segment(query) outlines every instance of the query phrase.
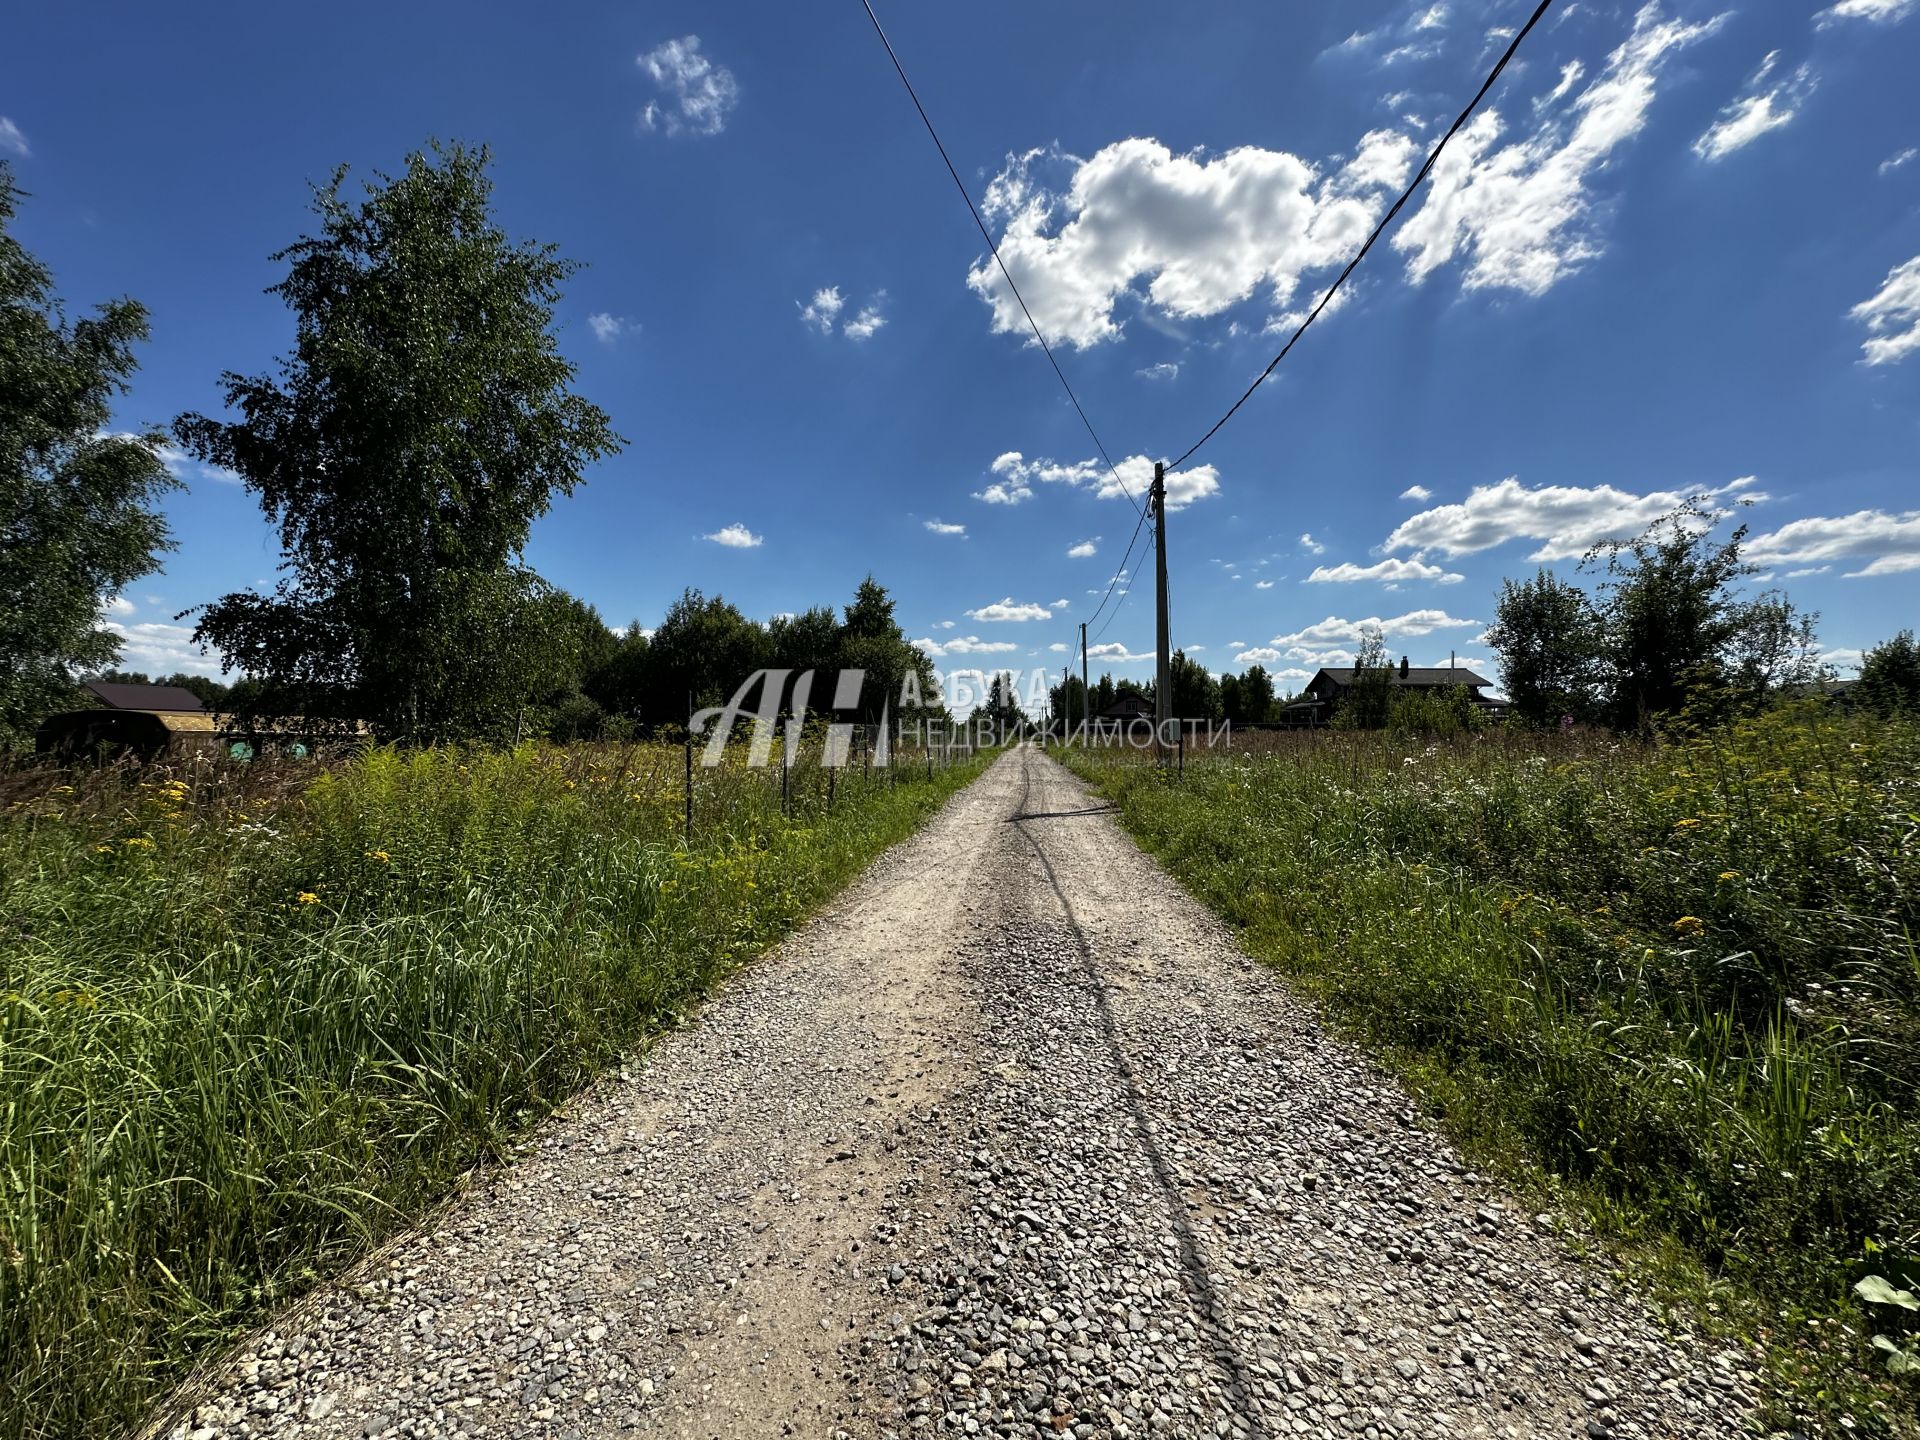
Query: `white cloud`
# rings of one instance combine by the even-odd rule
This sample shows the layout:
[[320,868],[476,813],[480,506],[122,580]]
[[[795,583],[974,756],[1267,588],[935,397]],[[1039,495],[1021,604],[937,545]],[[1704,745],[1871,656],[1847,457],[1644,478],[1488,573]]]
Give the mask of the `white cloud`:
[[869,338],[885,325],[886,321],[877,304],[870,304],[863,307],[853,319],[847,321],[843,326],[843,334],[856,341],[863,341]]
[[1370,566],[1362,567],[1351,562],[1314,568],[1306,583],[1331,583],[1433,581],[1442,584],[1453,584],[1463,580],[1464,576],[1427,563],[1417,553],[1410,559],[1388,558]]
[[1871,22],[1891,24],[1904,18],[1913,8],[1914,0],[1841,0],[1816,16],[1817,23],[1822,29],[1846,19],[1863,19]]
[[1856,647],[1836,647],[1820,651],[1817,658],[1821,663],[1831,666],[1837,670],[1847,670],[1858,671],[1864,659],[1864,651]]
[[31,152],[25,136],[16,124],[8,117],[0,116],[0,150],[10,151],[22,158],[29,158]]
[[[1352,162],[1323,174],[1297,155],[1245,145],[1214,156],[1175,153],[1154,138],[1136,137],[1114,142],[1083,162],[1053,149],[1012,156],[988,187],[983,213],[1004,228],[998,251],[1048,340],[1085,348],[1116,337],[1123,327],[1114,310],[1124,297],[1179,319],[1213,316],[1264,290],[1275,309],[1286,308],[1305,273],[1345,262],[1384,207],[1384,187],[1404,180],[1413,142],[1383,130],[1362,138]],[[968,283],[991,307],[995,332],[1025,334],[1028,324],[991,256],[969,270]],[[1063,171],[1056,191],[1035,177],[1041,168]]]
[[1416,484],[1409,487],[1401,493],[1400,498],[1413,500],[1417,502],[1424,502],[1432,499],[1432,492],[1427,488],[1421,485]]
[[1049,652],[1058,653],[1064,653],[1068,651],[1069,647],[1063,642],[1054,642],[1048,646]]
[[[1383,636],[1420,637],[1445,628],[1465,628],[1483,625],[1481,621],[1454,617],[1442,610],[1420,609],[1389,618],[1374,617],[1352,619],[1330,616],[1299,631],[1278,636],[1271,642],[1274,646],[1302,648],[1356,643],[1368,630],[1378,630]],[[1290,652],[1289,658],[1319,658],[1303,653]]]
[[1828,563],[1816,566],[1810,566],[1787,570],[1782,578],[1788,579],[1803,578],[1828,573],[1832,567]]
[[1809,67],[1804,64],[1785,79],[1769,84],[1778,60],[1778,50],[1768,54],[1742,94],[1722,109],[1714,124],[1694,142],[1693,151],[1704,160],[1716,162],[1765,134],[1790,123],[1815,87]]
[[1154,661],[1157,657],[1154,652],[1131,652],[1120,642],[1108,642],[1089,647],[1087,654],[1089,660],[1113,663],[1130,663],[1144,661]]
[[976,636],[959,637],[943,642],[924,637],[910,642],[935,659],[951,655],[1006,653],[1019,649],[1015,642],[985,641]]
[[1513,143],[1497,147],[1504,126],[1497,110],[1483,110],[1458,133],[1432,173],[1424,203],[1392,239],[1396,248],[1409,254],[1408,275],[1417,281],[1457,258],[1465,260],[1464,288],[1504,287],[1537,296],[1600,252],[1600,244],[1587,222],[1593,205],[1588,179],[1607,165],[1614,151],[1644,128],[1661,69],[1671,55],[1719,29],[1725,15],[1697,24],[1661,20],[1657,2],[1639,9],[1630,36],[1611,53],[1600,74],[1561,111],[1549,111],[1535,132]]
[[1920,255],[1890,270],[1876,294],[1852,308],[1850,316],[1866,325],[1870,336],[1862,345],[1866,365],[1875,365],[1896,362],[1920,347]]
[[119,668],[163,675],[179,672],[214,675],[222,673],[219,652],[204,653],[193,641],[191,627],[159,622],[126,623],[108,619],[101,627],[121,637]]
[[1920,155],[1920,147],[1909,147],[1891,156],[1877,167],[1879,175],[1885,176],[1903,167]]
[[1261,580],[1255,582],[1255,588],[1259,590],[1265,590],[1273,588],[1275,582],[1272,580]]
[[717,531],[704,535],[702,538],[723,546],[733,548],[753,548],[762,545],[763,537],[752,532],[744,525],[736,523],[728,525]]
[[1256,648],[1244,650],[1234,655],[1233,663],[1238,666],[1256,664],[1267,665],[1278,661],[1284,657],[1279,650],[1269,647],[1256,647]]
[[1021,622],[1051,618],[1051,612],[1046,606],[1014,602],[1010,596],[1002,600],[965,612],[968,618],[984,622]]
[[956,623],[952,620],[948,619],[937,622],[935,628],[946,630],[950,630],[956,628]]
[[130,432],[97,432],[97,437],[131,441],[146,445],[172,476],[183,481],[190,482],[195,479],[205,479],[224,484],[238,485],[245,483],[239,473],[226,467],[198,461],[184,450],[166,441],[150,442],[141,436]]
[[818,289],[809,301],[802,306],[798,301],[801,323],[811,326],[823,335],[831,332],[845,302],[837,286]]
[[[1439,506],[1410,516],[1393,531],[1382,548],[1386,551],[1435,549],[1448,558],[1484,550],[1519,537],[1544,542],[1528,558],[1539,562],[1578,557],[1602,540],[1631,538],[1683,504],[1688,495],[1678,491],[1658,491],[1639,496],[1605,484],[1590,487],[1548,486],[1529,488],[1512,476],[1494,484],[1474,487],[1464,502]],[[1754,477],[1744,477],[1704,493],[1711,497],[1733,496],[1757,500],[1765,497],[1750,490]]]
[[966,525],[943,522],[937,519],[928,519],[923,522],[925,529],[937,535],[967,538]]
[[1171,381],[1177,378],[1181,365],[1177,362],[1159,362],[1136,370],[1136,375],[1141,378],[1160,381]]
[[708,136],[723,132],[728,115],[739,102],[739,86],[727,67],[714,65],[702,51],[699,36],[690,35],[666,42],[638,56],[636,62],[662,92],[662,101],[649,102],[640,115],[642,128],[661,131],[670,136],[685,134]]
[[1303,533],[1299,538],[1299,544],[1302,549],[1309,553],[1317,555],[1325,553],[1326,545],[1316,540],[1310,533]]
[[[1152,481],[1153,461],[1139,454],[1120,459],[1110,471],[1101,460],[1093,459],[1064,464],[1043,457],[1029,461],[1018,451],[1008,451],[997,457],[989,468],[1003,479],[974,497],[994,503],[1015,503],[1031,497],[1033,484],[1059,484],[1090,490],[1100,499],[1125,498],[1143,504]],[[1210,465],[1201,465],[1166,475],[1166,508],[1173,512],[1220,491],[1218,470]],[[995,497],[994,491],[1004,492],[1005,498]]]
[[1920,509],[1896,514],[1875,509],[1834,517],[1807,517],[1789,522],[1774,531],[1751,538],[1745,548],[1746,557],[1759,565],[1826,566],[1829,562],[1864,563],[1860,568],[1843,572],[1846,578],[1874,577],[1920,570]]
[[1057,610],[1069,608],[1070,604],[1069,600],[1062,598],[1052,602],[1052,608]]
[[596,312],[588,316],[588,323],[596,339],[604,344],[612,344],[624,335],[637,333],[641,328],[638,323],[606,312]]
[[1084,540],[1070,547],[1066,554],[1071,558],[1089,558],[1096,554],[1101,537],[1096,536],[1090,539]]
[[135,613],[137,607],[122,595],[117,595],[107,598],[102,604],[102,610],[103,614],[121,617],[129,616]]

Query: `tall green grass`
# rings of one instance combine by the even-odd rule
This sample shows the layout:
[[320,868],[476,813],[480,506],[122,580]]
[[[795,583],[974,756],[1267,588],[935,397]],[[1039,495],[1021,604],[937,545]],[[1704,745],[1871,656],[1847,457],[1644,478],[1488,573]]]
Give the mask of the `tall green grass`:
[[1068,756],[1117,803],[1125,822],[1197,895],[1240,928],[1250,951],[1272,961],[1407,1075],[1468,1144],[1556,1177],[1611,1232],[1682,1245],[1712,1275],[1756,1299],[1792,1379],[1851,1398],[1874,1424],[1887,1424],[1876,1403],[1911,1416],[1912,1393],[1876,1381],[1848,1286],[1866,1270],[1915,1277],[1920,1240],[1920,730],[1804,709],[1779,712],[1660,746],[1496,731],[1436,744],[1381,735],[1282,735],[1189,762],[1182,781],[1115,751]]
[[697,770],[693,845],[683,843],[682,752],[669,746],[550,750],[525,746],[510,753],[374,752],[329,773],[222,767],[178,775],[6,776],[14,800],[0,819],[0,1436],[13,1440],[104,1435],[137,1422],[186,1366],[283,1299],[366,1250],[741,962],[783,934],[979,770],[975,761],[840,775],[831,810],[820,770],[796,771],[784,806],[777,772],[746,770],[735,751],[720,770]]

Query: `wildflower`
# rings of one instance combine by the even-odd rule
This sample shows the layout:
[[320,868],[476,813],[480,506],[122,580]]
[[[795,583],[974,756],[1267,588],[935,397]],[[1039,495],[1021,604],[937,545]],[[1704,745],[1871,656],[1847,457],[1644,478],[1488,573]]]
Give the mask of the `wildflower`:
[[110,854],[114,852],[114,845],[104,844],[96,844],[93,848],[95,853]]
[[1740,880],[1742,878],[1739,872],[1731,870],[1720,872],[1717,878],[1722,882],[1732,882]]
[[567,779],[562,782],[564,790],[571,791],[576,789],[576,782],[570,779]]
[[1696,827],[1702,823],[1699,819],[1691,818],[1685,818],[1675,822],[1673,828],[1677,830],[1682,830]]
[[1682,916],[1673,923],[1673,929],[1678,933],[1684,936],[1696,935],[1704,929],[1704,922],[1699,917],[1691,916]]
[[133,836],[122,841],[123,847],[129,849],[150,849],[154,847],[153,839],[143,836]]
[[319,897],[316,893],[308,891],[300,891],[296,897],[297,903],[303,906],[311,906],[319,903]]
[[392,857],[385,849],[376,849],[365,852],[367,858],[383,865],[390,865]]

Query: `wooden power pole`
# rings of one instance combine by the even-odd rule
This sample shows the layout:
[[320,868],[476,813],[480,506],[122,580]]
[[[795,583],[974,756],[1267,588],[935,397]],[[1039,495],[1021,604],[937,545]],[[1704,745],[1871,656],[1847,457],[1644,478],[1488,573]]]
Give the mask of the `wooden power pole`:
[[1164,747],[1172,712],[1172,691],[1169,640],[1169,610],[1167,585],[1164,464],[1156,461],[1151,494],[1152,517],[1155,528],[1156,638],[1156,658],[1155,735],[1157,747]]

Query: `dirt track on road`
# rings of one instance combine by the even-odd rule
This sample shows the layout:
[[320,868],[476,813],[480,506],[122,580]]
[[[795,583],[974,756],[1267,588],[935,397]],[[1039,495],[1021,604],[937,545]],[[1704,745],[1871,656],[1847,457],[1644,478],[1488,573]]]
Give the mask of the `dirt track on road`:
[[1740,1358],[1669,1333],[1459,1160],[1417,1117],[1397,1085],[1340,1042],[1138,849],[1080,783],[1036,750],[1015,750],[804,928],[625,1070],[592,1088],[438,1218],[255,1339],[172,1436],[878,1437],[915,1435],[1692,1437],[1743,1434],[1752,1380]]

